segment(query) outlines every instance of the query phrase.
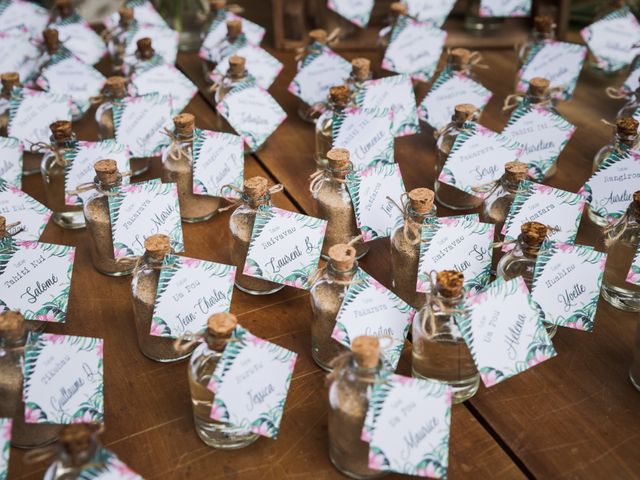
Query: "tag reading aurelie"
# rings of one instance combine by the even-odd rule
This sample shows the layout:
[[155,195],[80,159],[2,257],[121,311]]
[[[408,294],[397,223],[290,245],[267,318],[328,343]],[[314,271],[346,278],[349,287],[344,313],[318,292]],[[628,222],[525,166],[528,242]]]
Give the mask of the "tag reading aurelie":
[[74,12],[69,16],[50,25],[49,28],[55,28],[58,32],[60,40],[67,49],[83,62],[89,65],[93,65],[99,62],[102,57],[106,55],[107,49],[104,41],[78,13]]
[[12,432],[12,418],[0,418],[0,480],[7,480],[8,478],[9,463],[10,457],[10,447]]
[[265,437],[276,438],[278,434],[289,387],[297,357],[296,353],[257,337],[238,325],[233,333],[232,340],[226,346],[207,387],[215,393],[210,418],[241,428],[246,429]]
[[0,3],[0,31],[7,31],[22,27],[27,29],[33,36],[42,34],[42,31],[46,28],[49,21],[49,11],[41,6],[29,1],[23,0],[6,0]]
[[555,356],[556,352],[543,325],[541,315],[536,304],[531,299],[523,277],[519,276],[509,281],[499,278],[481,292],[469,297],[466,301],[468,313],[456,316],[457,323],[473,358],[485,386],[490,387],[524,371]]
[[24,147],[18,139],[10,137],[0,137],[0,178],[20,189],[22,185],[22,176],[23,154]]
[[532,0],[480,0],[479,13],[479,17],[522,17],[529,16],[531,12]]
[[245,42],[242,46],[240,46],[227,53],[217,64],[213,75],[224,76],[227,72],[229,68],[229,58],[233,55],[237,55],[245,58],[247,71],[255,80],[256,84],[266,89],[270,87],[283,68],[283,64],[264,49],[259,46]]
[[42,92],[28,89],[15,89],[9,103],[9,119],[8,132],[9,136],[17,138],[25,144],[43,142],[48,143],[51,132],[49,127],[51,123],[60,120],[71,120],[72,114],[71,108],[72,104],[70,97],[46,92]]
[[193,194],[223,197],[225,185],[232,185],[241,190],[244,176],[244,155],[242,138],[237,135],[227,133],[196,129],[196,134],[193,144]]
[[136,96],[141,96],[156,93],[166,97],[171,96],[171,108],[172,114],[176,114],[182,111],[197,93],[198,89],[190,80],[173,65],[166,63],[158,63],[150,68],[142,70],[136,72],[131,79],[131,88]]
[[441,27],[449,15],[457,0],[406,0],[405,3],[407,6],[409,16],[423,22],[431,23],[434,27]]
[[327,0],[327,8],[337,13],[359,27],[363,28],[368,25],[375,0]]
[[24,397],[25,411],[24,415],[26,423],[52,423],[61,424],[84,423],[102,423],[104,419],[103,376],[103,340],[98,338],[50,334],[32,334],[25,350],[24,371]]
[[[0,72],[17,72],[23,82],[32,78],[36,71],[39,57],[39,51],[37,46],[30,41],[30,35],[27,29],[21,26],[7,31],[0,31]],[[0,105],[9,102],[4,99],[0,99]]]
[[391,374],[382,381],[373,384],[361,438],[365,442],[369,443],[369,468],[374,470],[391,471],[403,474],[434,478],[447,478],[452,394],[452,389],[445,383]]
[[44,230],[52,213],[48,208],[41,204],[24,192],[13,185],[0,178],[0,215],[5,216],[8,224],[20,221],[20,225],[10,230],[12,234],[19,232],[19,239],[37,241]]

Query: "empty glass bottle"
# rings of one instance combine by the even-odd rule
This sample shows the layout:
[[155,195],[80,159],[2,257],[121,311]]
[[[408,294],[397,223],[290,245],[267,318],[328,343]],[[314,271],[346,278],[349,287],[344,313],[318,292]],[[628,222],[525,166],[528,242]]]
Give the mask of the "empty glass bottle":
[[80,474],[86,469],[99,467],[103,465],[106,451],[97,440],[98,427],[93,425],[80,423],[67,425],[62,428],[58,442],[56,456],[54,460],[45,473],[43,480],[67,480],[83,478]]
[[351,92],[354,100],[358,93],[364,90],[367,81],[372,79],[371,64],[370,59],[359,57],[351,60],[352,69],[349,77],[345,83]]
[[611,154],[615,153],[622,156],[626,151],[634,149],[638,142],[638,130],[639,122],[633,118],[623,117],[616,121],[613,138],[611,143],[601,148],[594,157],[592,169],[593,171],[597,170],[600,166]]
[[504,27],[504,18],[500,17],[488,17],[480,16],[480,12],[481,0],[469,0],[464,22],[465,29],[471,32],[482,36],[491,34]]
[[133,8],[127,7],[123,7],[119,9],[119,20],[117,25],[107,33],[107,48],[111,62],[111,67],[113,75],[126,75],[125,59],[128,39],[130,35],[130,29],[134,22],[134,12]]
[[629,377],[633,386],[640,392],[640,322],[636,327],[636,332],[634,345],[633,360],[629,373]]
[[555,40],[556,36],[556,25],[553,17],[546,15],[539,15],[534,18],[534,27],[528,40],[519,47],[518,52],[518,65],[522,66],[532,51],[543,44],[543,42],[550,40]]
[[345,85],[331,87],[328,96],[328,107],[316,121],[315,128],[315,160],[318,168],[325,168],[327,160],[327,153],[333,146],[333,124],[336,119],[345,109],[353,104],[353,99],[350,89]]
[[9,102],[14,88],[18,88],[21,86],[19,74],[16,72],[5,72],[0,75],[0,80],[2,87],[0,94],[0,136],[7,137],[9,133],[7,133],[9,121]]
[[408,15],[407,5],[402,2],[392,2],[390,5],[389,15],[388,16],[387,25],[380,30],[378,36],[378,44],[383,56],[390,42],[392,32],[399,17]]

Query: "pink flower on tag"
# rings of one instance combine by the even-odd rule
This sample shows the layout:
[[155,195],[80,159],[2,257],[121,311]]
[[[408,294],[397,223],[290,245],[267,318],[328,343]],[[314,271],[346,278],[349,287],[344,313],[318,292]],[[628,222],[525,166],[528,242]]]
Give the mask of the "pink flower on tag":
[[491,370],[490,372],[486,373],[484,372],[480,373],[482,380],[484,385],[488,387],[495,385],[497,382],[497,376],[495,371]]
[[428,463],[425,467],[418,469],[416,473],[418,476],[425,477],[435,478],[439,477],[433,465],[433,463]]
[[54,322],[56,321],[55,317],[52,312],[46,312],[48,313],[44,314],[37,315],[37,319],[38,321],[49,322]]
[[528,361],[528,366],[532,367],[541,363],[549,359],[550,358],[546,355],[540,350],[536,351],[535,356]]
[[30,423],[37,423],[39,416],[38,410],[25,406],[24,419],[25,417],[25,423],[29,424]]

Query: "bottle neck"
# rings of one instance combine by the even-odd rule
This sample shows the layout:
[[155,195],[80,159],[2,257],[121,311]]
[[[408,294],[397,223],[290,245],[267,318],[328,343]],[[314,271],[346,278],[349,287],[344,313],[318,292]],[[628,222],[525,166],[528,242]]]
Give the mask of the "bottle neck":
[[534,94],[530,91],[528,91],[525,96],[526,102],[533,105],[542,105],[544,104],[551,105],[551,94],[547,91],[544,95],[540,96]]
[[25,346],[28,338],[28,332],[25,328],[22,333],[17,333],[14,335],[4,335],[0,336],[0,349],[7,350],[16,349],[21,348]]
[[531,244],[527,242],[520,236],[516,244],[516,248],[522,255],[531,260],[534,261],[536,260],[540,251],[542,244]]
[[80,470],[89,466],[95,462],[95,458],[98,452],[99,444],[97,440],[94,437],[87,448],[75,452],[71,452],[63,449],[59,455],[59,460],[63,465]]
[[116,189],[122,185],[122,176],[118,173],[115,181],[111,182],[103,182],[96,178],[95,181],[96,189],[99,191],[110,191]]
[[74,132],[69,138],[63,141],[58,141],[56,140],[52,137],[50,137],[51,145],[58,149],[67,149],[72,148],[74,143],[76,142],[76,137]]
[[257,209],[261,206],[267,206],[271,205],[271,194],[267,192],[266,194],[261,197],[256,198],[247,196],[248,195],[243,195],[243,200],[245,204],[249,207],[253,209]]
[[547,40],[554,40],[556,37],[555,30],[545,31],[547,32],[541,32],[537,30],[534,30],[533,33],[532,38],[534,42],[541,42]]
[[382,363],[380,360],[374,367],[370,368],[364,367],[357,362],[355,358],[352,357],[349,364],[349,368],[351,372],[362,379],[369,381],[374,379],[377,374],[382,370]]
[[207,332],[205,336],[205,341],[209,350],[220,354],[223,352],[228,342],[230,337],[217,337]]
[[[438,310],[455,310],[462,309],[464,301],[464,294],[462,293],[458,295],[453,297],[445,296],[436,291],[429,294],[429,303],[433,306]],[[451,313],[446,311],[443,313]]]
[[415,223],[420,224],[424,223],[428,219],[436,217],[436,209],[435,204],[430,211],[426,212],[418,212],[413,209],[409,206],[407,209],[408,219],[409,220]]
[[517,192],[520,181],[508,174],[504,174],[500,179],[500,185],[504,191],[513,194]]
[[627,148],[633,148],[636,144],[638,139],[637,135],[627,136],[622,135],[617,132],[614,135],[612,145],[616,151],[621,151]]
[[355,261],[351,269],[345,270],[339,270],[335,264],[331,261],[328,261],[326,269],[326,273],[329,278],[341,281],[347,281],[352,280],[354,276],[358,270],[358,263]]

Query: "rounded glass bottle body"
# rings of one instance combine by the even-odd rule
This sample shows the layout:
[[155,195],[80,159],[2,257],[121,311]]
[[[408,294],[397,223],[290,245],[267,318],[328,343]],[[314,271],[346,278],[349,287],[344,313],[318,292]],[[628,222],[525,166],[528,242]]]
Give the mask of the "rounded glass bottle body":
[[611,239],[607,249],[607,257],[602,286],[602,295],[605,300],[614,307],[625,311],[640,312],[640,286],[626,281],[634,257],[640,242],[640,225],[630,218],[627,223],[623,222],[613,227],[606,235]]
[[333,141],[332,137],[333,133],[333,122],[334,112],[331,108],[327,108],[317,119],[315,123],[315,156],[314,158],[318,169],[322,169],[326,168],[328,163],[327,154],[333,147]]

